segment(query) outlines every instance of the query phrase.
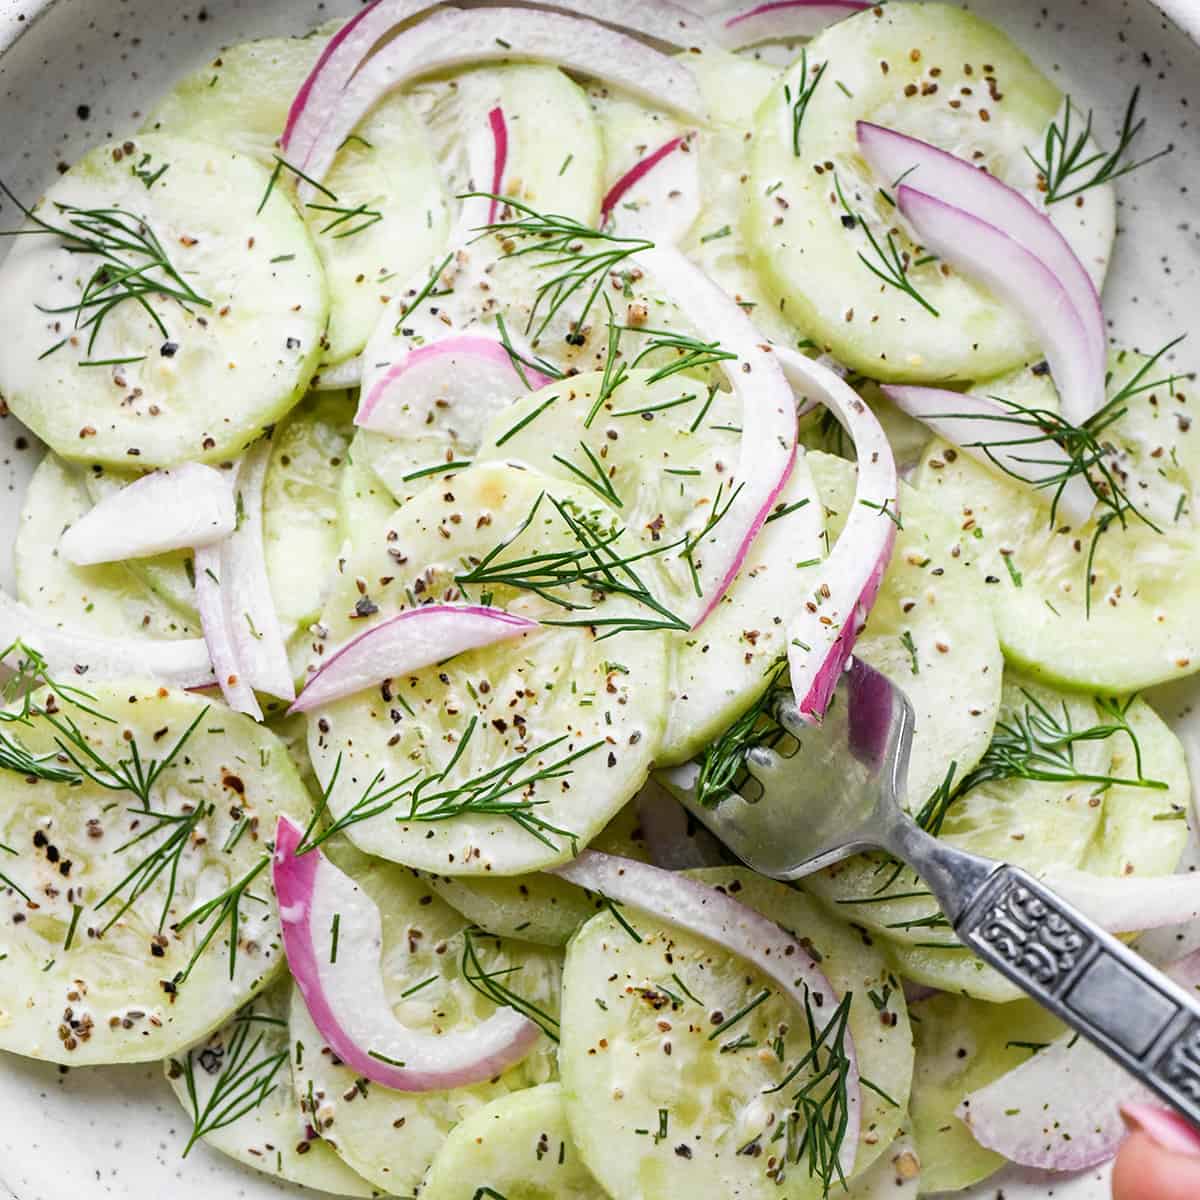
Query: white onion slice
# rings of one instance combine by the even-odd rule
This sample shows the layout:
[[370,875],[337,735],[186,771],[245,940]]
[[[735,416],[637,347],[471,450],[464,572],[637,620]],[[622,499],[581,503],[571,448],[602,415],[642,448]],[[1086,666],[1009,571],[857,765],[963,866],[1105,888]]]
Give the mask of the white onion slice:
[[1057,868],[1046,873],[1043,878],[1046,885],[1078,908],[1103,929],[1112,933],[1133,933],[1179,925],[1200,919],[1200,872],[1144,877],[1135,875],[1121,876],[1104,876],[1072,868]]
[[154,556],[166,552],[211,544],[232,532],[236,524],[235,505],[227,483],[218,470],[191,462],[172,469],[152,472],[104,498],[65,532],[58,546],[65,560],[83,566]]
[[227,590],[227,603],[236,654],[246,680],[256,691],[289,701],[295,698],[295,685],[267,574],[263,536],[263,491],[272,449],[270,440],[264,439],[247,451],[236,481],[239,520],[237,527],[222,546],[222,588]]
[[[647,238],[659,245],[678,243],[692,227],[702,209],[699,158],[695,143],[686,135],[677,135],[642,158],[616,180],[603,198],[601,210],[601,228],[610,228],[622,236]],[[632,203],[625,200],[631,191],[635,192]]]
[[812,37],[835,22],[872,6],[867,0],[768,0],[734,12],[723,14],[714,24],[713,33],[718,44],[728,50],[736,50],[770,40],[786,40]]
[[216,676],[216,681],[227,704],[234,710],[261,722],[263,714],[239,660],[233,633],[228,589],[221,584],[227,566],[222,545],[197,548],[194,559],[196,602],[206,645]]
[[[522,6],[571,14],[622,30],[638,34],[671,46],[682,48],[705,44],[709,39],[703,19],[698,13],[666,0],[532,0],[520,0]],[[487,0],[476,7],[492,7],[504,4],[508,0]]]
[[[585,851],[576,859],[551,873],[620,904],[637,908],[673,927],[684,930],[724,948],[744,959],[770,980],[803,1012],[809,996],[814,1007],[832,1011],[837,993],[800,941],[767,918],[713,887],[657,867],[592,851]],[[838,1155],[843,1172],[849,1177],[856,1156],[861,1115],[861,1094],[857,1059],[852,1040],[847,1036],[844,1049],[849,1062],[846,1083],[848,1123]]]
[[428,418],[447,406],[454,411],[460,437],[469,441],[469,431],[481,430],[493,416],[522,395],[547,385],[553,379],[532,368],[523,366],[524,380],[501,341],[487,335],[448,333],[447,337],[409,352],[370,385],[355,416],[356,425],[397,438],[418,436],[428,426]]
[[[1054,501],[1059,485],[1048,482],[1071,466],[1072,459],[1059,444],[1019,421],[1015,413],[998,400],[943,389],[901,385],[884,385],[881,390],[897,407],[982,463],[1032,484],[1048,503]],[[1084,476],[1073,473],[1057,497],[1056,509],[1075,527],[1086,522],[1095,508],[1096,496]],[[1003,445],[1020,439],[1025,445]]]
[[[10,647],[19,643],[43,655],[50,672],[78,685],[85,679],[116,680],[152,679],[177,688],[197,688],[210,686],[215,680],[207,646],[203,639],[162,640],[147,638],[107,638],[60,629],[35,610],[13,599],[5,591],[0,591],[0,647]],[[10,655],[15,661],[22,654],[18,646]]]
[[640,253],[636,261],[650,275],[705,341],[719,341],[722,348],[738,357],[718,364],[741,404],[742,433],[738,464],[721,503],[729,508],[694,551],[701,595],[688,616],[694,628],[700,625],[719,602],[741,568],[748,550],[789,478],[797,450],[797,428],[793,397],[777,356],[756,331],[741,307],[679,252],[669,247]]
[[345,644],[322,664],[289,711],[302,713],[374,686],[388,679],[403,676],[469,651],[523,635],[538,628],[537,622],[494,608],[469,605],[431,604],[404,611],[377,624]]
[[[858,147],[866,160],[889,187],[901,181],[925,194],[964,211],[996,228],[1037,258],[1055,277],[1068,296],[1087,333],[1088,347],[1086,389],[1063,405],[1073,423],[1079,424],[1104,402],[1107,341],[1099,293],[1091,277],[1071,246],[1047,215],[1016,190],[966,160],[910,136],[870,123],[857,123]],[[1036,296],[1025,302],[1037,306]]]
[[[1119,1112],[1123,1104],[1158,1101],[1102,1051],[1072,1033],[1032,1057],[1029,1061],[967,1097],[957,1112],[980,1144],[1021,1165],[1065,1172],[1085,1169],[1113,1158],[1127,1133]],[[1174,965],[1167,974],[1177,983],[1190,991],[1200,987],[1200,954],[1194,954]]]
[[[440,11],[399,35],[370,57],[344,89],[318,107],[310,100],[303,117],[293,129],[293,138],[307,139],[310,119],[322,121],[305,162],[305,172],[318,183],[322,183],[346,138],[382,97],[422,76],[474,64],[514,60],[544,62],[600,79],[648,102],[697,121],[705,120],[704,105],[696,80],[682,64],[630,37],[591,22],[546,12],[508,8]],[[301,203],[312,199],[315,188],[303,180],[298,190]]]
[[537,1025],[511,1008],[502,1008],[482,1023],[466,1031],[440,1034],[412,1030],[399,1023],[384,991],[382,971],[382,921],[378,907],[352,879],[333,865],[318,849],[297,855],[303,831],[285,816],[277,827],[273,874],[288,964],[314,1024],[333,1053],[356,1074],[391,1089],[407,1092],[447,1090],[489,1080],[528,1055],[540,1035]]
[[1081,424],[1104,403],[1104,363],[1097,363],[1093,340],[1066,287],[1047,265],[1002,229],[973,214],[903,183],[897,190],[897,205],[928,249],[963,274],[981,283],[1024,316],[1039,339],[1061,397],[1063,413],[1073,424]]
[[348,390],[361,386],[364,368],[362,356],[359,355],[335,365],[322,367],[317,375],[313,377],[310,386],[311,390],[322,391]]
[[788,630],[790,675],[800,713],[806,720],[819,724],[878,593],[897,535],[899,480],[893,453],[880,423],[865,402],[835,373],[793,350],[777,347],[776,353],[801,408],[815,399],[832,411],[855,445],[858,471],[852,508],[839,538],[821,566],[817,584],[799,606]]

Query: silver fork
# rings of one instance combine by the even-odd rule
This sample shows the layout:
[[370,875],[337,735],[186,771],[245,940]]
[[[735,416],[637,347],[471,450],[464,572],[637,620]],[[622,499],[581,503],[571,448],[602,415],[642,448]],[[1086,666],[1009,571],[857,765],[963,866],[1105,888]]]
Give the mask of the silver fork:
[[[799,743],[806,775],[805,796],[818,801],[795,808],[754,794],[734,795],[711,807],[696,802],[697,765],[691,764],[663,773],[670,789],[744,864],[779,880],[795,880],[864,850],[881,849],[915,869],[928,884],[963,945],[1088,1039],[1193,1122],[1200,1125],[1200,1002],[1022,869],[955,849],[927,834],[902,808],[915,719],[909,700],[884,676],[856,658],[843,676],[822,727],[805,725],[793,704],[783,703],[776,710],[777,720]],[[782,763],[774,750],[751,750],[751,783],[780,769]]]

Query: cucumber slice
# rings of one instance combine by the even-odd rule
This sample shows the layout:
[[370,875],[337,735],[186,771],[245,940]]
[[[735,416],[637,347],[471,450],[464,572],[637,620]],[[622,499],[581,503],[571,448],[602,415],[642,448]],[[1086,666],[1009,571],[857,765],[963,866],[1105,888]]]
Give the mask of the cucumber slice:
[[605,146],[583,89],[556,67],[531,62],[477,67],[417,84],[411,91],[411,104],[426,120],[433,157],[446,176],[446,191],[453,197],[472,190],[490,192],[493,180],[472,178],[469,149],[473,137],[488,126],[488,113],[497,106],[503,111],[508,140],[507,165],[500,192],[544,212],[563,214],[592,225],[597,217],[604,182]]
[[[770,1093],[793,1061],[809,1047],[803,1016],[764,985],[742,959],[638,913],[626,915],[637,941],[612,914],[599,914],[569,944],[565,969],[560,1062],[571,1130],[584,1161],[615,1200],[630,1198],[776,1196],[785,1178],[789,1197],[821,1196],[820,1181],[809,1176],[806,1163],[780,1162],[791,1142],[773,1141],[773,1129],[788,1126],[789,1093]],[[862,1074],[893,1098],[898,1108],[868,1089],[863,1089],[864,1121],[855,1170],[865,1170],[892,1140],[902,1123],[912,1066],[911,1041],[903,995],[890,979],[884,958],[850,930],[832,922],[803,894],[736,868],[694,873],[810,939],[833,986],[842,996],[853,993],[849,1022]],[[764,992],[769,994],[714,1039],[710,1035]],[[783,1062],[771,1048],[782,1036]],[[878,1010],[867,995],[873,991],[882,1006]],[[757,1143],[762,1154],[744,1148]]]
[[[491,934],[552,946],[564,946],[576,929],[604,905],[579,887],[548,873],[510,877],[478,878],[431,876],[429,882],[434,892],[468,919]],[[649,862],[635,803],[628,804],[591,843],[591,848],[613,855]]]
[[607,1195],[581,1161],[570,1137],[561,1085],[554,1082],[501,1098],[472,1114],[453,1130],[432,1164],[422,1195],[427,1200],[465,1200],[498,1195],[513,1200],[607,1200]]
[[[28,782],[21,774],[0,771],[0,842],[17,853],[4,856],[4,934],[0,941],[0,1049],[73,1066],[159,1060],[201,1039],[276,977],[284,964],[269,869],[269,839],[282,812],[306,824],[313,806],[280,744],[268,730],[196,695],[130,683],[94,685],[85,710],[58,690],[59,726],[71,719],[98,758],[115,767],[137,748],[145,771],[156,761],[163,766],[149,789],[149,805],[91,761],[90,770],[105,783]],[[256,871],[240,906],[239,938],[230,979],[229,921],[219,916],[177,927],[186,917]],[[10,726],[33,754],[55,754],[62,736],[40,715],[28,725]],[[196,953],[200,953],[187,980],[174,982]],[[131,875],[143,862],[152,864],[145,875]],[[165,815],[161,821],[144,815],[145,807]]]
[[[918,810],[944,777],[952,761],[963,771],[979,762],[991,739],[1000,706],[1003,662],[994,627],[988,619],[986,597],[975,572],[955,553],[954,530],[923,496],[904,485],[900,499],[901,531],[866,629],[857,641],[855,653],[895,682],[910,700],[917,716],[906,803]],[[817,452],[807,456],[826,512],[828,538],[838,537],[853,499],[854,467],[841,459]]]
[[[264,200],[270,175],[254,160],[207,143],[153,134],[131,142],[98,146],[56,183],[37,207],[36,218],[63,229],[73,218],[59,206],[119,210],[116,219],[142,224],[179,277],[169,281],[160,267],[146,277],[177,289],[184,284],[208,306],[155,293],[123,299],[88,331],[73,332],[73,313],[48,314],[42,309],[79,306],[101,260],[93,254],[72,253],[58,237],[20,237],[0,271],[0,317],[9,336],[9,350],[0,361],[0,392],[18,417],[65,458],[121,466],[156,467],[197,460],[218,462],[235,455],[295,404],[315,369],[328,316],[328,300],[319,259],[300,218],[278,189]],[[118,249],[118,259],[146,271],[148,253]]]
[[337,505],[338,521],[337,528],[341,544],[359,546],[368,542],[372,531],[383,524],[395,511],[397,502],[381,478],[371,467],[362,439],[364,431],[359,430],[348,449],[346,464],[339,478]]
[[781,72],[763,63],[708,47],[698,54],[689,53],[687,62],[717,123],[697,134],[695,149],[699,159],[704,206],[682,247],[685,253],[746,310],[760,332],[779,344],[798,348],[804,340],[793,324],[780,313],[753,262],[743,228],[743,216],[753,189],[750,162],[757,112],[775,86]]
[[[645,780],[665,722],[668,643],[660,632],[636,629],[599,640],[593,629],[545,626],[533,635],[465,655],[331,705],[311,715],[309,748],[318,777],[328,787],[340,762],[330,801],[332,815],[343,819],[369,790],[395,800],[395,808],[346,827],[349,837],[364,850],[437,874],[522,874],[562,862],[603,828]],[[579,546],[544,494],[607,529],[615,518],[585,488],[565,486],[531,471],[485,463],[419,495],[371,533],[348,561],[321,619],[327,648],[336,646],[416,601],[461,597],[455,578],[473,557],[480,561],[509,538],[517,538],[497,561]],[[456,811],[453,795],[408,820],[413,786],[424,777],[423,794],[439,787],[433,776],[452,767],[450,788],[476,781],[474,794],[483,796],[482,776],[501,768],[530,786],[500,793],[504,799],[537,802],[515,818],[483,809]],[[485,586],[493,604],[538,619],[575,619],[570,612],[515,586]],[[624,598],[609,597],[597,619],[646,616],[647,609],[621,608]],[[595,601],[576,587],[570,602],[591,606]],[[543,770],[556,772],[539,784],[534,777]],[[537,505],[537,524],[526,524]]]
[[[1185,749],[1178,737],[1146,702],[1137,699],[1129,709],[1128,720],[1139,745],[1145,777],[1168,784],[1165,791],[1125,786],[1113,787],[1105,793],[1100,830],[1081,862],[1082,869],[1100,875],[1123,876],[1135,875],[1154,876],[1175,873],[1188,842],[1192,789]],[[1128,778],[1136,777],[1138,766],[1132,743],[1125,737],[1115,739],[1112,772]]]
[[[958,849],[1015,864],[1039,875],[1052,868],[1082,866],[1103,823],[1105,808],[1113,791],[1100,784],[1084,782],[1063,783],[1015,778],[982,783],[954,802],[942,824],[940,837]],[[888,939],[911,945],[936,941],[957,944],[932,894],[918,875],[907,868],[899,872],[886,856],[872,854],[845,861],[813,876],[805,885],[844,919],[853,920]],[[998,723],[1012,730],[1029,727],[1030,714],[1039,721],[1038,704],[1061,726],[1077,730],[1091,729],[1106,722],[1090,699],[1054,691],[1015,674],[1005,680]],[[1127,768],[1113,760],[1128,744],[1123,735],[1101,740],[1076,743],[1073,765],[1082,775],[1107,776]],[[1158,793],[1142,793],[1144,803],[1151,795],[1154,812],[1163,809]]]
[[77,567],[59,554],[58,545],[63,532],[93,507],[82,473],[50,452],[37,468],[26,492],[14,552],[18,599],[63,627],[102,636],[142,636],[171,639],[200,636],[198,628],[155,594],[123,563]]
[[[874,274],[860,258],[882,265],[867,236],[868,229],[885,252],[889,231],[900,253],[922,257],[892,205],[878,190],[894,182],[876,179],[857,152],[855,122],[862,119],[898,129],[975,162],[1041,205],[1037,176],[1024,150],[1039,147],[1063,97],[1002,32],[971,13],[940,3],[908,3],[864,11],[830,27],[810,43],[761,108],[753,146],[751,200],[745,212],[745,234],[765,283],[784,314],[842,362],[877,379],[922,381],[989,378],[1035,358],[1038,338],[1022,318],[969,280],[935,262],[909,268],[906,280],[940,316]],[[1102,280],[1115,229],[1112,188],[1090,191],[1082,208],[1056,204],[1048,211],[1090,269]],[[854,220],[837,197],[839,186]]]
[[[962,552],[988,580],[998,632],[1007,657],[1045,680],[1076,688],[1126,693],[1200,670],[1200,631],[1189,616],[1200,602],[1200,513],[1191,499],[1200,477],[1200,428],[1192,418],[1189,390],[1179,377],[1166,378],[1167,367],[1151,367],[1139,386],[1154,384],[1126,400],[1127,413],[1102,435],[1118,449],[1125,490],[1160,533],[1129,513],[1125,530],[1116,522],[1095,541],[1089,613],[1088,558],[1099,523],[1112,513],[1103,506],[1082,529],[1050,524],[1046,499],[935,440],[913,482],[959,526]],[[1031,408],[1053,391],[1050,383],[1027,373],[989,386],[988,391]],[[1148,361],[1134,352],[1116,352],[1110,360],[1110,398],[1127,388]]]
[[[613,394],[590,427],[584,424],[603,388],[603,375],[573,376],[568,385],[554,384],[518,402],[492,422],[477,459],[524,463],[569,483],[590,477],[593,487],[619,499],[621,522],[638,533],[646,551],[700,534],[739,450],[739,407],[730,392],[711,392],[689,375],[677,375],[652,383],[650,373],[635,370]],[[766,525],[752,546],[747,562],[721,604],[698,631],[673,635],[677,653],[666,734],[655,758],[659,766],[687,760],[737,718],[767,686],[774,665],[786,654],[784,631],[802,590],[807,562],[821,557],[823,525],[807,460],[799,458],[778,501],[781,517]],[[656,579],[655,592],[669,608],[677,609],[694,593],[685,560],[677,550],[645,564]]]
[[906,1122],[906,1127],[880,1158],[862,1174],[850,1182],[846,1192],[847,1200],[916,1200],[921,1190],[921,1169],[916,1144]]
[[928,942],[908,944],[885,940],[882,946],[898,974],[911,982],[991,1004],[1006,1004],[1022,999],[1026,993],[965,949],[948,948],[944,937],[935,936]]
[[[287,1022],[292,984],[288,978],[273,986],[198,1046],[164,1064],[166,1077],[178,1101],[205,1144],[243,1164],[286,1181],[339,1196],[372,1197],[381,1194],[344,1164],[326,1144],[315,1137],[301,1113],[288,1066],[290,1053]],[[245,1109],[234,1103],[252,1081],[260,1091],[258,1102]],[[226,1124],[219,1124],[229,1116],[235,1117]]]
[[273,434],[270,462],[264,486],[263,507],[264,552],[275,606],[285,637],[298,638],[306,651],[310,638],[307,627],[318,617],[335,573],[341,541],[338,525],[338,500],[340,476],[352,438],[355,397],[347,392],[312,393]]
[[[448,210],[428,136],[411,101],[403,95],[387,97],[343,148],[324,185],[332,196],[320,193],[303,213],[325,269],[331,296],[330,320],[321,362],[330,365],[345,361],[361,351],[394,287],[438,253],[448,230]],[[184,78],[147,119],[146,128],[219,143],[253,156],[273,170],[290,103],[329,40],[323,35],[301,38],[276,38],[236,45],[223,51],[215,62]],[[287,172],[285,191],[292,194],[295,178]]]
[[[293,995],[290,1022],[294,1087],[308,1121],[350,1167],[390,1195],[411,1196],[419,1192],[427,1169],[455,1125],[494,1100],[555,1077],[554,1045],[546,1036],[523,1062],[488,1083],[437,1093],[400,1093],[362,1079],[336,1061],[316,1029],[297,990]],[[426,881],[404,869],[375,860],[362,865],[340,862],[379,906],[383,919],[383,964],[385,989],[399,1019],[413,1028],[445,1031],[474,1026],[495,1011],[494,1002],[474,989],[462,975],[466,921],[433,894]],[[471,939],[485,972],[500,972],[497,981],[556,1021],[561,987],[561,956],[547,950],[474,935]]]
[[986,1178],[1005,1164],[1005,1158],[980,1146],[955,1111],[968,1094],[1023,1064],[1033,1052],[1032,1046],[1051,1043],[1060,1036],[1066,1027],[1034,1002],[1025,999],[1002,1007],[944,994],[912,1006],[916,1060],[910,1105],[920,1164],[922,1193],[960,1190]]

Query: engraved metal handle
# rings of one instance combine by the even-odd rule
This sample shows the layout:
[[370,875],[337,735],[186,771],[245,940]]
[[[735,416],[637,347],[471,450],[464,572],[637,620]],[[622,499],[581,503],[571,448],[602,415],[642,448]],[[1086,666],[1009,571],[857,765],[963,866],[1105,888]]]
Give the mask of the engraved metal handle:
[[965,946],[1123,1066],[1130,1074],[1200,1127],[1200,998],[1183,989],[1025,871],[959,851],[936,841],[905,818],[892,830],[894,847],[927,881]]

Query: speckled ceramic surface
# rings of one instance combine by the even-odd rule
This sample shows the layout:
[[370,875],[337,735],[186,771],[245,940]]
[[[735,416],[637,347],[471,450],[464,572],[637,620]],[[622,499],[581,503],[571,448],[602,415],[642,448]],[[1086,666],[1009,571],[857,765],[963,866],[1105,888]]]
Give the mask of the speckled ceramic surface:
[[[1114,125],[1133,85],[1141,83],[1150,141],[1175,143],[1173,155],[1120,184],[1120,234],[1105,299],[1109,322],[1122,341],[1145,349],[1158,346],[1168,334],[1194,330],[1200,307],[1200,216],[1193,187],[1200,160],[1200,45],[1200,0],[1064,0],[971,0],[970,6],[1007,29],[1063,87],[1100,113],[1102,129]],[[72,161],[94,142],[134,129],[149,103],[179,75],[211,57],[223,44],[256,36],[298,32],[355,7],[355,0],[63,0],[0,0],[0,176],[22,195],[38,195],[60,164]],[[71,1071],[3,1055],[0,1059],[0,1192],[25,1200],[149,1200],[169,1194],[174,1200],[257,1198],[301,1193],[222,1159],[201,1145],[183,1162],[184,1120],[157,1067]],[[973,1200],[1101,1200],[1108,1195],[1107,1172],[1056,1180],[1010,1169],[966,1194]],[[33,440],[10,417],[0,420],[0,547],[10,547],[22,491],[41,452]],[[1200,715],[1191,715],[1200,684],[1189,684],[1158,694],[1160,708],[1184,735],[1199,779]],[[1172,365],[1183,372],[1200,367],[1200,346],[1188,343]],[[0,550],[0,584],[12,587],[9,551]],[[1,219],[12,224],[7,205]]]

